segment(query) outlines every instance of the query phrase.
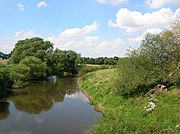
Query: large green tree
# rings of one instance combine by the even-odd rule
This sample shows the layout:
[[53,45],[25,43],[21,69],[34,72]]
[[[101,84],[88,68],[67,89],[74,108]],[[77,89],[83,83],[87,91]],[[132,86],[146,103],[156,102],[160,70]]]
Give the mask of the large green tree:
[[38,58],[42,60],[42,61],[48,63],[46,64],[50,64],[49,61],[50,63],[51,56],[53,52],[53,44],[49,41],[44,41],[43,39],[36,37],[35,38],[27,39],[18,41],[15,45],[15,47],[12,52],[11,58],[10,59],[10,63],[14,63],[16,64],[18,63],[27,56],[33,56]]
[[61,74],[65,72],[74,73],[78,72],[77,71],[77,66],[78,60],[80,55],[75,52],[71,50],[65,51],[57,49],[56,49],[53,54],[52,61],[53,65],[52,70],[54,73],[55,74]]
[[118,70],[119,78],[117,82],[117,86],[119,91],[125,96],[128,96],[146,92],[148,89],[156,85],[157,84],[163,84],[167,86],[171,85],[180,84],[180,43],[179,34],[180,29],[179,24],[174,24],[176,25],[171,28],[173,29],[166,30],[159,34],[147,34],[141,44],[141,47],[137,50],[130,52],[128,57],[124,59],[120,59],[119,63],[118,64]]

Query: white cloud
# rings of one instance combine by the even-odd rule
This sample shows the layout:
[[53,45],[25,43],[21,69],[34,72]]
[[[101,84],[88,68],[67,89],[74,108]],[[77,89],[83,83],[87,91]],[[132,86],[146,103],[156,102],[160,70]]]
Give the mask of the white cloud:
[[0,38],[0,45],[1,51],[5,53],[9,53],[14,47],[18,40],[22,40],[28,38],[36,37],[39,35],[35,33],[35,32],[31,30],[29,31],[20,31],[16,32],[14,36],[5,38]]
[[87,25],[82,28],[79,28],[67,29],[59,35],[60,37],[67,38],[79,37],[83,35],[86,35],[92,32],[97,30],[99,28],[99,24],[95,21],[92,25]]
[[108,23],[110,27],[116,27],[122,29],[123,29],[128,33],[142,32],[146,30],[147,28],[162,27],[162,26],[164,27],[172,23],[173,20],[180,12],[178,8],[174,13],[170,8],[163,8],[157,11],[151,12],[153,13],[148,13],[142,14],[141,12],[137,11],[130,11],[130,10],[126,8],[122,8],[117,12],[116,17],[116,21],[114,22],[111,20],[110,19]]
[[15,33],[14,38],[14,39],[18,40],[22,40],[28,38],[37,37],[38,36],[34,31],[30,30],[31,31],[19,31]]
[[99,3],[104,4],[112,4],[114,6],[127,1],[128,0],[97,0]]
[[79,28],[67,29],[57,35],[48,37],[47,40],[50,40],[53,44],[54,42],[55,47],[63,50],[67,50],[70,49],[82,54],[82,56],[89,56],[93,57],[104,56],[110,56],[123,55],[120,50],[125,48],[122,48],[124,43],[122,39],[107,40],[103,40],[99,37],[97,36],[97,32],[96,32],[99,28],[100,24],[96,22],[94,22],[90,25],[87,25],[81,28]]
[[63,49],[70,49],[70,47],[71,45],[74,49],[74,47],[78,47],[83,44],[84,45],[88,45],[87,44],[87,43],[85,44],[85,42],[86,42],[98,39],[98,37],[90,35],[91,34],[92,34],[99,29],[100,25],[100,24],[95,21],[96,22],[94,22],[90,25],[86,25],[82,28],[78,28],[66,29],[58,35],[53,36],[49,36],[47,39],[51,41],[55,44],[55,47]]
[[44,1],[42,1],[38,3],[37,6],[39,8],[48,6],[46,5],[48,4]]
[[97,40],[99,37],[97,36],[88,36],[83,39],[88,42]]
[[133,38],[129,38],[128,41],[130,44],[138,44],[142,41],[143,37],[144,36],[140,36]]
[[167,3],[178,4],[180,4],[180,0],[146,0],[146,5],[147,5],[151,8],[157,8],[161,7]]
[[162,32],[164,30],[157,28],[151,28],[153,29],[148,29],[140,36],[133,38],[129,38],[128,41],[130,44],[140,44],[144,37],[147,33],[156,34],[158,34]]
[[154,34],[158,34],[162,32],[163,30],[159,28],[153,28],[151,29],[146,29],[146,31],[142,34],[144,35],[148,33]]
[[18,8],[22,11],[24,11],[24,5],[20,3],[18,3]]

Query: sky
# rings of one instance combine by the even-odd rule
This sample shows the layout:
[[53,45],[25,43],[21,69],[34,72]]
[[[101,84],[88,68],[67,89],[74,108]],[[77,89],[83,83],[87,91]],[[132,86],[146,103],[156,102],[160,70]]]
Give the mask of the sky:
[[112,57],[117,56],[121,57],[125,56],[127,50],[130,50],[139,47],[143,38],[146,33],[152,33],[154,34],[159,33],[163,30],[169,28],[170,26],[175,20],[180,19],[180,0],[43,0],[0,0],[0,51],[6,53],[11,52],[18,40],[22,40],[27,38],[38,37],[51,41],[54,45],[54,48],[58,48],[62,50],[73,50],[86,57]]

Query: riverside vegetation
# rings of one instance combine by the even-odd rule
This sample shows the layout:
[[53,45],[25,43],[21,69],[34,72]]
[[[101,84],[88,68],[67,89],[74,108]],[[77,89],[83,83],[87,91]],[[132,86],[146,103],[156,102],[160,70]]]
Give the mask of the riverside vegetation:
[[[55,49],[54,51],[53,45],[54,44],[49,41],[45,41],[41,38],[35,37],[36,38],[27,39],[18,41],[15,45],[15,47],[10,54],[4,54],[0,52],[0,98],[10,93],[7,89],[15,88],[19,88],[23,87],[27,85],[33,80],[40,80],[45,79],[49,76],[53,75],[60,76],[65,76],[65,77],[74,75],[78,73],[79,73],[79,75],[96,70],[104,69],[109,67],[109,65],[114,65],[118,58],[117,57],[113,58],[106,58],[108,57],[102,58],[103,57],[97,58],[81,58],[80,54],[76,53],[75,51],[69,50],[65,50]],[[95,64],[107,64],[103,66],[86,66],[87,63]],[[95,62],[89,62],[92,61],[97,61]],[[88,59],[92,59],[89,61],[88,60]]]
[[44,79],[51,75],[66,75],[77,73],[77,65],[80,54],[77,53],[71,50],[65,51],[57,49],[53,50],[53,44],[50,42],[37,37],[29,39],[27,39],[18,41],[15,45],[15,47],[12,51],[10,55],[10,57],[7,63],[1,62],[3,63],[0,63],[0,95],[1,99],[7,92],[6,92],[8,88],[20,88],[29,84],[29,81],[34,80]]
[[[86,94],[88,95],[92,102],[98,110],[103,110],[104,117],[95,125],[90,129],[90,133],[95,134],[110,134],[108,133],[117,134],[121,133],[128,134],[132,133],[143,134],[161,134],[170,133],[175,134],[180,132],[180,110],[179,106],[180,102],[179,88],[180,82],[180,24],[178,20],[169,30],[166,30],[159,34],[147,34],[141,44],[140,48],[136,50],[127,52],[127,58],[119,58],[116,68],[99,71],[100,69],[109,68],[109,66],[88,66],[78,67],[78,63],[101,63],[103,62],[109,65],[115,65],[117,59],[116,57],[109,59],[100,57],[96,59],[80,58],[80,54],[70,50],[64,51],[58,49],[54,50],[53,48],[53,44],[40,38],[35,38],[18,41],[10,55],[9,63],[0,63],[0,97],[4,97],[4,92],[7,93],[7,88],[19,88],[25,86],[32,80],[37,80],[46,78],[50,75],[65,75],[65,76],[77,73],[86,75],[82,75],[81,87]],[[143,95],[158,84],[164,85],[168,88],[168,92],[164,94],[154,95],[151,97],[145,97]]]
[[[140,48],[134,51],[128,52],[128,57],[119,59],[116,69],[110,69],[89,73],[83,76],[80,85],[82,89],[89,97],[97,110],[101,110],[104,116],[90,129],[90,133],[95,134],[168,134],[176,134],[180,133],[180,106],[179,108],[180,100],[180,39],[179,41],[180,33],[180,23],[178,22],[172,25],[171,29],[164,31],[159,34],[147,34],[141,44]],[[159,83],[166,86],[168,90],[166,93],[153,94],[149,97],[144,95]]]

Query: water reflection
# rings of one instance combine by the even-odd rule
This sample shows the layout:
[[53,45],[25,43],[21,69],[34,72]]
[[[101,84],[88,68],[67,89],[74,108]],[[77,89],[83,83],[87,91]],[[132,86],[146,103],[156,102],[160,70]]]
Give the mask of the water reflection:
[[66,94],[70,95],[74,93],[78,90],[77,79],[72,79],[66,79],[65,81],[61,79],[55,82],[54,82],[55,80],[53,79],[46,81],[36,83],[32,83],[32,85],[23,89],[20,90],[26,93],[24,94],[12,97],[11,99],[13,102],[16,108],[19,110],[33,114],[38,114],[44,111],[51,109],[55,101],[56,102],[61,102],[63,101]]
[[0,102],[0,120],[2,120],[6,119],[9,115],[10,114],[9,109],[9,102],[1,101]]
[[77,92],[76,93],[69,95],[65,95],[66,98],[79,99],[83,100],[81,101],[89,102],[88,98],[84,95],[82,95]]
[[70,78],[71,79],[51,79],[47,81],[32,83],[31,86],[21,89],[20,89],[22,93],[18,95],[11,97],[5,103],[4,101],[0,102],[0,134],[86,134],[91,124],[95,123],[95,119],[101,114],[96,112],[93,107],[89,104],[88,99],[79,91],[78,84],[78,79],[74,79]]

